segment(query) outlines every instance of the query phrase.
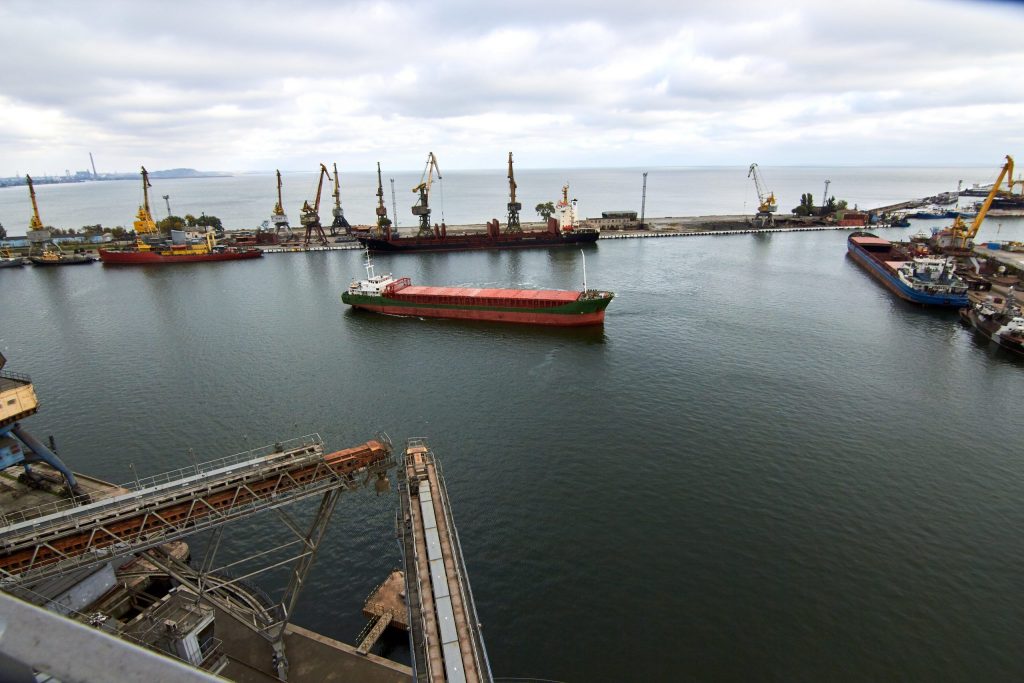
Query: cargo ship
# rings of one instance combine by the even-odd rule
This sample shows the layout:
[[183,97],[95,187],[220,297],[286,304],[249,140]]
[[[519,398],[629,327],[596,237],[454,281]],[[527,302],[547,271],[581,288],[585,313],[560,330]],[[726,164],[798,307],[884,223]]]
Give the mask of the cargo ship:
[[144,203],[140,206],[133,224],[136,235],[136,242],[133,247],[125,249],[100,249],[99,254],[101,262],[118,265],[190,263],[197,262],[239,260],[258,258],[262,256],[262,252],[259,248],[227,247],[217,245],[213,232],[208,230],[201,241],[197,243],[187,239],[184,232],[172,231],[172,240],[168,242],[162,238],[150,211],[148,196],[149,181],[147,170],[143,167],[141,171]]
[[378,205],[377,210],[378,220],[376,229],[369,235],[356,235],[361,245],[371,251],[398,253],[432,251],[430,252],[569,246],[576,246],[596,242],[599,237],[599,230],[580,226],[576,212],[576,199],[568,199],[568,184],[562,187],[562,198],[554,208],[556,216],[548,216],[545,230],[523,230],[519,218],[521,203],[516,200],[516,184],[514,178],[511,153],[509,153],[508,176],[510,191],[506,223],[503,227],[496,218],[488,222],[485,232],[449,234],[445,224],[430,226],[429,193],[436,161],[432,153],[429,157],[423,180],[413,191],[420,194],[419,200],[411,209],[419,219],[419,228],[415,235],[399,236],[386,217],[379,167]]
[[867,232],[855,231],[848,237],[848,254],[861,266],[898,296],[908,301],[925,305],[963,307],[968,305],[968,283],[955,273],[955,261],[952,257],[931,255],[916,255],[910,252],[907,245],[894,243]]
[[1024,311],[1014,298],[1014,291],[1012,287],[1005,299],[989,295],[984,300],[971,302],[969,306],[960,310],[961,319],[987,338],[1003,347],[1024,357]]
[[504,322],[554,326],[575,326],[598,325],[603,323],[606,309],[614,296],[612,292],[587,289],[585,284],[583,291],[503,289],[452,287],[415,286],[405,277],[396,279],[390,275],[374,275],[373,265],[367,252],[367,279],[354,281],[342,295],[342,302],[353,307],[390,315]]

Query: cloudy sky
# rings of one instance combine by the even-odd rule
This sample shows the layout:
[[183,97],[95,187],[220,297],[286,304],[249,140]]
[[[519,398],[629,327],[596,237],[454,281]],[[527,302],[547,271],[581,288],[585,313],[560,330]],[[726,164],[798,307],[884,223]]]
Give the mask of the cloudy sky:
[[572,2],[437,0],[430,2],[120,2],[4,1],[0,6],[0,175],[57,173],[86,168],[91,150],[101,171],[190,167],[206,170],[315,170],[321,160],[338,160],[340,166],[369,170],[378,159],[391,168],[420,169],[428,151],[436,152],[442,168],[500,168],[511,149],[522,167],[790,164],[990,165],[1024,149],[1024,4],[959,0],[881,0],[792,2],[607,0]]

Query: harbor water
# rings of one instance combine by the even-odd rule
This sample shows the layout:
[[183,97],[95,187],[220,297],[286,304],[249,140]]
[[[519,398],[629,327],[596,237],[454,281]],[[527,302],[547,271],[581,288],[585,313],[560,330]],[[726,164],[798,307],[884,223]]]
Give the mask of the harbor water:
[[[441,459],[494,673],[569,681],[674,680],[1020,680],[1024,675],[1018,644],[1024,610],[1017,598],[1024,555],[1024,461],[1021,456],[1024,365],[960,325],[955,311],[930,311],[898,300],[846,257],[846,231],[602,241],[585,252],[588,284],[616,292],[602,329],[556,329],[386,317],[346,309],[338,297],[350,280],[363,274],[360,252],[280,254],[248,262],[169,267],[20,268],[0,271],[0,346],[12,370],[31,373],[42,408],[28,423],[36,434],[54,434],[62,457],[78,471],[122,482],[314,431],[341,449],[385,431],[396,441],[425,435]],[[401,562],[394,526],[396,498],[370,490],[344,494],[296,612],[295,623],[351,643],[365,624],[359,613],[365,595]],[[577,289],[584,278],[578,249],[376,257],[377,268],[423,283]],[[226,556],[265,542],[275,524],[260,518],[232,526]],[[995,239],[1024,237],[1018,221],[984,228]],[[408,649],[399,636],[385,641],[386,655],[407,659]],[[449,198],[450,211],[471,221],[488,218]],[[74,208],[53,200],[40,209],[65,216]],[[89,186],[49,186],[50,199]],[[612,194],[603,210],[622,209],[627,197]],[[681,200],[657,213],[692,214]],[[919,228],[879,230],[894,239]],[[206,213],[250,220],[219,207]]]

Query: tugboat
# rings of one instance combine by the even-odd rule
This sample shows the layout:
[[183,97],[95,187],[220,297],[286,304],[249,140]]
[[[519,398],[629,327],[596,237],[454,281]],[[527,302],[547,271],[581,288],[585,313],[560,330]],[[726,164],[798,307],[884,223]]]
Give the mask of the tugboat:
[[341,298],[344,303],[354,307],[391,315],[505,322],[555,326],[581,326],[603,324],[605,311],[614,296],[612,292],[587,289],[585,274],[583,291],[501,289],[413,286],[409,278],[394,278],[391,274],[375,275],[368,249],[366,255],[367,279],[352,282]]
[[35,265],[42,266],[77,265],[93,263],[94,259],[86,254],[65,254],[58,245],[52,241],[50,233],[44,226],[40,218],[36,197],[31,177],[26,175],[33,211],[30,221],[27,236],[30,246],[28,256],[29,261]]
[[184,263],[249,259],[261,257],[263,252],[257,248],[222,247],[216,244],[216,238],[212,231],[208,230],[202,243],[194,244],[187,240],[183,232],[173,230],[171,244],[161,237],[151,213],[148,200],[148,188],[151,187],[146,169],[142,167],[141,171],[143,191],[143,203],[140,207],[133,224],[136,235],[136,244],[131,248],[121,250],[99,249],[100,260],[107,264],[127,265]]
[[990,295],[983,300],[974,302],[970,306],[960,310],[961,319],[983,335],[1003,347],[1024,357],[1024,311],[1016,301],[1012,286],[1005,300]]

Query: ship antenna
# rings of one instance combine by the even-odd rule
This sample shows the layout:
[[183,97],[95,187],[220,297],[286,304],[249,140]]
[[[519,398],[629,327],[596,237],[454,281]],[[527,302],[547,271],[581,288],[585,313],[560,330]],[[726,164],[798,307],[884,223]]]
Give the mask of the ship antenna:
[[583,262],[583,287],[585,293],[587,289],[586,266],[585,253],[581,248],[581,254]]

